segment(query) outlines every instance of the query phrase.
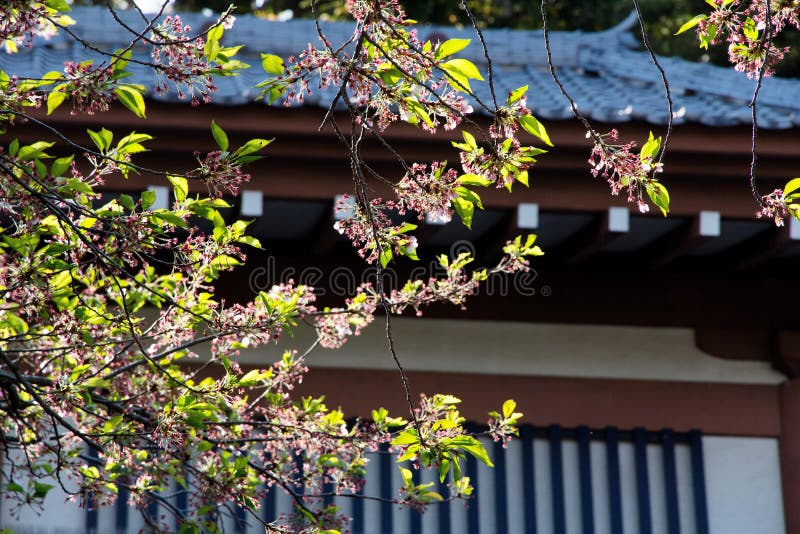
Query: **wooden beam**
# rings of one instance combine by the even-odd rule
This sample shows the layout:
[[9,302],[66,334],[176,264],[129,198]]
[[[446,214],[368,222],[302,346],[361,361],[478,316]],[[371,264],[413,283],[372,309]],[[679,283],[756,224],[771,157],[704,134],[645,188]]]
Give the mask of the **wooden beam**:
[[759,234],[736,246],[725,255],[736,270],[749,270],[758,269],[784,251],[800,243],[800,221],[790,217],[785,226],[777,227],[766,221],[771,227],[763,234]]
[[705,243],[721,235],[721,213],[713,211],[703,211],[687,220],[686,223],[649,245],[640,255],[640,261],[650,269],[663,269]]
[[565,262],[569,267],[574,267],[583,263],[600,251],[607,245],[616,239],[628,233],[630,229],[630,213],[628,207],[610,207],[598,218],[590,224],[588,228],[580,230],[576,236],[563,246],[556,249],[556,255],[565,257]]

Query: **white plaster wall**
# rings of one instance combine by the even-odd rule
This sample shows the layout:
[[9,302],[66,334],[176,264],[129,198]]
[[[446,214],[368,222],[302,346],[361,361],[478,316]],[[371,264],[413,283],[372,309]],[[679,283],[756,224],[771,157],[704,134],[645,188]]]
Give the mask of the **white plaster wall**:
[[[398,355],[405,367],[410,370],[471,373],[641,379],[762,384],[778,384],[786,378],[765,362],[720,359],[696,348],[692,329],[549,324],[431,319],[392,318],[392,330]],[[306,359],[312,367],[395,369],[387,348],[382,317],[360,335],[352,338],[340,351],[317,348]],[[314,342],[314,331],[300,326],[293,337],[285,335],[278,347],[272,345],[242,352],[241,361],[248,364],[265,365],[277,358],[287,347],[303,351]]]
[[703,440],[710,529],[712,534],[785,534],[785,529],[781,485],[778,443],[776,439],[706,436]]

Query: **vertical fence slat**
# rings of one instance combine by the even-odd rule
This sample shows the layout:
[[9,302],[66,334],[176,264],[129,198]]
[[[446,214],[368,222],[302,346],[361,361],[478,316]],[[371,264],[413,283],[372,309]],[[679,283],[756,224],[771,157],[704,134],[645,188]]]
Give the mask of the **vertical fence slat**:
[[[128,502],[129,496],[129,490],[121,484],[119,486],[117,500],[115,506],[115,527],[117,534],[127,534],[128,526],[128,522],[129,506]],[[126,484],[127,484],[127,481],[122,481]]]
[[[410,526],[410,530],[411,534],[422,534],[422,516],[420,512],[413,509],[411,509],[406,512],[411,515],[409,520]],[[415,469],[414,467],[409,465],[408,467],[412,472],[412,478],[415,485],[421,484],[421,474],[419,469]],[[441,514],[441,509],[437,512]]]
[[699,430],[691,430],[689,434],[692,470],[693,495],[694,501],[696,530],[697,534],[709,534],[709,527],[707,507],[704,462],[703,455],[702,436]]
[[[363,534],[365,525],[364,516],[364,500],[360,498],[354,497],[352,505],[352,530],[353,534]],[[363,485],[358,489],[357,495],[363,495],[364,491]]]
[[179,529],[182,521],[180,516],[187,517],[189,514],[189,500],[190,476],[188,468],[186,464],[184,464],[183,482],[184,486],[179,485],[176,494],[175,505],[180,515],[176,519],[176,529]]
[[[451,534],[450,501],[444,500],[446,501],[439,505],[438,518],[438,522],[439,534]],[[449,490],[447,486],[448,477],[444,479],[446,480],[438,482],[438,491],[446,500],[448,495]],[[437,475],[437,481],[438,479],[438,473]]]
[[[87,499],[88,501],[86,510],[86,530],[87,534],[97,534],[99,521],[98,512],[98,507],[93,503],[94,497],[91,493]],[[98,452],[94,447],[89,447],[88,451],[88,455],[91,465],[99,465]]]
[[577,431],[580,489],[582,530],[583,534],[594,534],[595,530],[594,525],[593,494],[591,470],[590,439],[590,432],[587,426],[579,426]]
[[496,530],[497,534],[506,534],[508,531],[508,502],[506,484],[507,473],[506,472],[506,459],[505,455],[506,451],[502,442],[498,441],[493,443],[493,456],[495,483],[495,512]]
[[[473,493],[472,498],[468,501],[467,518],[468,532],[477,534],[480,530],[479,517],[479,504],[477,494]],[[477,465],[477,461],[474,456],[468,455],[466,462],[466,473],[474,484],[477,479],[478,468]]]
[[[394,460],[393,456],[389,452],[389,446],[384,444],[380,449],[381,452],[379,461],[380,471],[380,495],[382,499],[390,499],[393,497],[392,493],[392,464]],[[380,532],[383,534],[391,534],[392,530],[392,506],[391,502],[385,501],[380,505],[381,528]]]
[[663,461],[665,494],[668,529],[668,534],[680,534],[680,522],[678,496],[676,464],[675,451],[675,432],[669,429],[665,429],[662,433],[662,449]]
[[551,466],[551,480],[554,534],[566,534],[566,520],[564,486],[562,442],[562,430],[560,426],[553,425],[548,428],[549,437]]
[[609,500],[609,517],[611,534],[623,534],[623,523],[620,472],[619,449],[619,432],[617,428],[613,427],[607,427],[606,432],[606,454]]
[[645,430],[641,428],[637,428],[633,431],[634,441],[634,453],[635,459],[636,481],[639,525],[639,534],[651,534],[652,530],[651,510],[650,506],[649,485],[648,465],[647,460],[647,434]]
[[267,491],[263,498],[262,509],[262,520],[267,523],[273,522],[276,518],[276,510],[277,506],[276,501],[276,494],[278,490],[276,485],[272,485]]
[[535,464],[534,447],[533,445],[535,432],[532,426],[521,427],[520,438],[522,442],[522,454],[523,478],[525,534],[537,534],[536,494],[535,483]]
[[246,534],[248,525],[248,517],[245,508],[241,506],[237,506],[235,512],[235,526],[234,526],[236,534]]

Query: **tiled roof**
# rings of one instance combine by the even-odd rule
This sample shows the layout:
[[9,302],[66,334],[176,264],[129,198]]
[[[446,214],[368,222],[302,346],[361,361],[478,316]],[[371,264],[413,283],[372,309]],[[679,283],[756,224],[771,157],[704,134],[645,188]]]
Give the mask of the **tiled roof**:
[[[630,17],[618,26],[602,32],[551,32],[553,58],[563,82],[583,113],[593,120],[611,123],[640,120],[655,124],[665,124],[667,113],[659,74],[646,52],[641,51],[632,33],[635,19]],[[672,88],[677,122],[689,122],[715,126],[750,124],[749,102],[756,82],[731,69],[669,57],[660,57]],[[541,31],[491,29],[484,33],[494,63],[496,87],[500,95],[525,84],[530,85],[529,104],[537,116],[552,120],[571,118],[569,107],[547,71]],[[228,43],[244,43],[243,59],[254,66],[239,76],[219,79],[214,101],[219,104],[238,105],[254,101],[260,92],[253,86],[266,77],[259,67],[258,52],[268,52],[285,57],[297,53],[318,39],[312,20],[269,21],[242,15],[226,38]],[[12,55],[0,54],[0,69],[19,75],[39,75],[50,70],[61,70],[65,61],[97,56],[62,33],[48,42],[39,40],[33,47]],[[773,129],[800,127],[800,79],[771,79],[764,80],[759,102],[759,125]],[[101,8],[75,8],[73,16],[79,23],[71,29],[88,40],[106,48],[125,47],[132,35],[114,21],[106,10]],[[352,33],[352,24],[323,21],[323,29],[334,44],[344,42]],[[434,32],[448,37],[475,38],[472,30],[449,27],[425,26],[418,29],[423,38]],[[143,84],[151,92],[156,82],[148,68],[130,64],[131,82]],[[481,48],[476,41],[460,54],[485,68],[485,62]],[[183,19],[197,29],[213,20],[199,13],[182,14]],[[325,105],[332,93],[315,92],[304,105]],[[143,21],[134,12],[123,12],[122,17],[134,28],[143,27]],[[483,101],[490,101],[488,84],[476,82],[472,87]],[[150,94],[155,99],[177,101],[173,91],[165,95]],[[149,51],[145,46],[135,49],[136,55],[146,58]]]

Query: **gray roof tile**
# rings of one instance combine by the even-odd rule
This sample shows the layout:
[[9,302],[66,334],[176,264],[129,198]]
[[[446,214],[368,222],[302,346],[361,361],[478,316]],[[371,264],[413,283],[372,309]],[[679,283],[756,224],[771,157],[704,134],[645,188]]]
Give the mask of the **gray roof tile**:
[[[601,32],[551,32],[551,48],[558,73],[582,112],[594,120],[613,123],[640,120],[656,124],[665,124],[668,116],[659,74],[646,52],[640,51],[631,31],[635,19],[630,17],[617,27]],[[750,123],[749,105],[755,82],[731,69],[669,57],[660,57],[673,91],[676,122],[693,122],[714,126],[728,126]],[[529,104],[536,115],[551,121],[571,118],[570,106],[556,86],[547,71],[542,32],[491,28],[483,32],[493,60],[498,98],[504,99],[507,92],[523,85],[530,85]],[[225,105],[237,105],[253,101],[259,93],[253,86],[265,77],[258,66],[260,51],[289,56],[319,41],[313,22],[308,20],[268,21],[250,16],[241,16],[227,38],[228,42],[244,43],[243,59],[254,67],[237,77],[219,79],[215,102]],[[13,55],[0,54],[0,69],[23,76],[35,76],[51,70],[62,70],[65,61],[100,57],[78,44],[71,44],[68,36],[63,32],[49,41],[37,41],[32,48]],[[760,96],[759,120],[762,127],[776,129],[800,127],[800,79],[771,79],[765,80]],[[104,48],[125,47],[133,36],[112,20],[109,13],[101,8],[74,8],[74,17],[79,23],[71,29],[77,34]],[[131,82],[143,84],[158,101],[178,101],[175,92],[157,96],[151,93],[156,79],[146,68],[131,64]],[[323,21],[322,27],[333,44],[344,43],[352,33],[352,24]],[[448,37],[475,38],[469,29],[420,25],[418,31],[422,39],[435,32]],[[482,49],[475,40],[461,55],[486,68]],[[333,94],[333,90],[315,90],[304,105],[324,105]],[[181,15],[186,22],[198,29],[214,19],[195,13]],[[124,22],[138,31],[145,23],[132,12],[121,12]],[[475,83],[472,87],[483,102],[490,102],[488,85]],[[148,59],[148,47],[140,46],[134,51],[137,56]]]

